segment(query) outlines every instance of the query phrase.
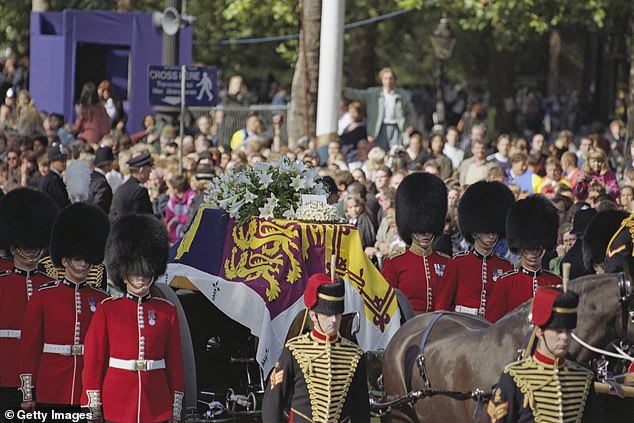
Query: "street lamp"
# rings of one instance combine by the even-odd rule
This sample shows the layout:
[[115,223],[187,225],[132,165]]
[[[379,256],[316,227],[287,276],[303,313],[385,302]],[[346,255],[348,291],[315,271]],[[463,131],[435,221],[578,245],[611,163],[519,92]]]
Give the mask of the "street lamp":
[[443,98],[443,83],[444,71],[443,67],[444,61],[448,60],[451,56],[455,45],[456,40],[446,18],[442,17],[439,22],[438,25],[430,37],[431,42],[434,51],[434,55],[437,60],[436,85],[436,112],[437,124],[444,125],[445,121],[445,110]]

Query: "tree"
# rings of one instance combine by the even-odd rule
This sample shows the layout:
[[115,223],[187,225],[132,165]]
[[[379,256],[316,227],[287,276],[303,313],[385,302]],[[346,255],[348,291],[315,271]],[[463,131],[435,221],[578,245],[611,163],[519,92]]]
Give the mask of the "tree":
[[319,60],[319,47],[321,15],[321,0],[301,0],[301,8],[302,26],[300,31],[299,52],[293,78],[289,119],[289,147],[293,148],[301,137],[306,136],[312,139],[315,135],[316,115],[316,106],[318,86]]

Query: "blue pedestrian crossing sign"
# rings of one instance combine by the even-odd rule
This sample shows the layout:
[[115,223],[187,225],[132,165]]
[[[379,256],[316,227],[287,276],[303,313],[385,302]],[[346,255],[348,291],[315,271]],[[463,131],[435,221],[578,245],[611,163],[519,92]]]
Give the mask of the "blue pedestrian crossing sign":
[[[149,65],[148,69],[149,91],[149,100],[151,105],[157,106],[180,107],[181,99],[181,70],[182,66]],[[185,77],[185,105],[188,107],[212,107],[217,105],[218,101],[218,89],[217,68],[213,67],[195,66],[186,66]]]

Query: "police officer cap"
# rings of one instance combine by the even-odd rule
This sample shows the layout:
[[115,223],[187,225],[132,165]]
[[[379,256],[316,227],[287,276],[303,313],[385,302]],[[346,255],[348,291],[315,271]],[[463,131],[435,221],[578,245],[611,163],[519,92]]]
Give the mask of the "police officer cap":
[[49,146],[47,150],[47,153],[49,162],[60,161],[64,161],[67,159],[67,155],[62,144],[54,144],[50,146]]
[[144,152],[128,160],[127,165],[132,168],[140,168],[147,165],[152,165],[153,161],[151,156],[148,152]]
[[115,158],[111,148],[109,147],[99,147],[95,153],[94,164],[96,166],[101,166],[113,162]]

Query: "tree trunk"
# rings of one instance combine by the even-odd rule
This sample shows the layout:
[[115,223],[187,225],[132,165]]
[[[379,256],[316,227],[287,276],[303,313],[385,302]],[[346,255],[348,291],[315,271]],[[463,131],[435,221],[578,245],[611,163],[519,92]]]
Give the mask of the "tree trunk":
[[[491,52],[489,62],[488,82],[490,91],[490,97],[491,105],[495,110],[495,124],[492,126],[490,121],[488,125],[496,128],[498,132],[512,132],[514,124],[511,114],[506,111],[505,104],[505,99],[514,96],[514,83],[515,79],[514,56],[513,52],[505,51],[498,51],[495,47],[491,47]],[[490,137],[496,134],[489,134]]]
[[627,35],[627,44],[628,56],[630,64],[630,79],[629,88],[627,96],[627,140],[634,140],[634,19],[630,18],[630,23],[629,32]]
[[299,139],[305,136],[314,139],[316,128],[316,110],[318,86],[321,7],[321,0],[300,0],[300,7],[302,11],[298,59],[295,68],[292,84],[288,131],[289,148],[295,148]]
[[130,12],[134,11],[134,0],[118,0],[117,3],[117,11],[120,12]]
[[548,84],[548,95],[552,96],[557,95],[559,86],[559,60],[561,51],[562,43],[561,37],[559,31],[555,29],[550,33],[549,42],[549,61]]
[[48,11],[50,6],[48,0],[32,0],[32,11],[35,12],[44,12]]
[[377,81],[377,76],[375,67],[377,62],[375,53],[376,41],[376,27],[368,25],[350,30],[348,46],[349,52],[348,56],[349,58],[348,65],[345,67],[346,71],[347,82],[346,86],[357,88],[364,88],[376,85]]

